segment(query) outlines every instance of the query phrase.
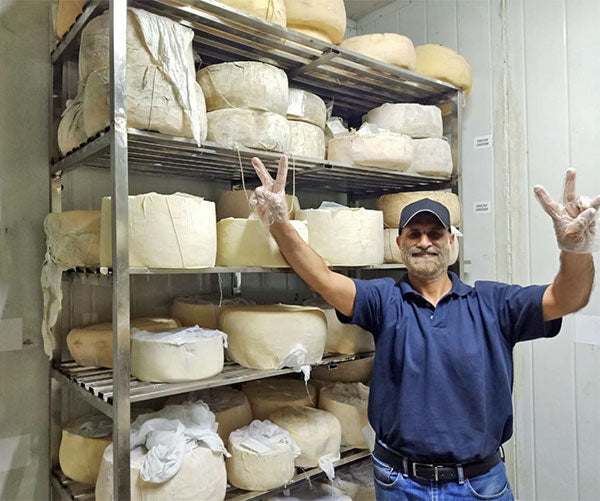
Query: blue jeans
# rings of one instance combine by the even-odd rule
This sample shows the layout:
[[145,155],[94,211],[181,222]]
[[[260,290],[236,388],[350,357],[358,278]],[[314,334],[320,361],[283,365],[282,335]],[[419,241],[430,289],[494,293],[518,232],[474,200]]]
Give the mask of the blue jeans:
[[372,460],[374,471],[374,481],[377,501],[433,501],[478,500],[513,501],[514,499],[506,474],[505,466],[503,461],[492,467],[488,473],[465,480],[462,485],[457,482],[415,481],[409,477],[404,477],[399,471],[392,468],[372,455]]

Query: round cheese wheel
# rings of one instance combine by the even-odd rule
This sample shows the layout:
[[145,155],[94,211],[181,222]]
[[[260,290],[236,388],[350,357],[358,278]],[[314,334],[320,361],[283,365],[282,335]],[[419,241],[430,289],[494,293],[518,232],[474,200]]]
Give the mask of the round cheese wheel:
[[417,65],[417,72],[430,77],[448,82],[457,87],[464,89],[467,96],[469,94],[472,86],[472,79],[471,68],[465,58],[450,48],[434,44],[428,44],[416,47]]
[[318,96],[310,92],[295,88],[290,88],[288,98],[287,114],[286,115],[289,120],[302,121],[319,127],[324,130],[326,125],[327,114],[325,102]]
[[64,112],[63,110],[57,132],[57,140],[60,151],[62,155],[66,155],[70,151],[76,148],[87,140],[88,138],[85,132],[83,108],[83,92],[81,92],[72,100],[68,100]]
[[323,33],[331,40],[333,44],[339,44],[343,39],[346,29],[346,15],[345,6],[343,0],[285,0],[287,20],[287,27],[294,29],[308,29],[317,30]]
[[197,326],[208,329],[217,329],[218,313],[218,305],[213,302],[197,297],[181,297],[174,300],[171,310],[171,316],[179,322],[183,326]]
[[453,171],[453,164],[450,144],[442,138],[427,138],[423,139],[417,139],[413,140],[413,160],[407,172],[413,172],[425,175],[429,175],[446,177],[450,177]]
[[338,320],[335,309],[328,307],[323,309],[327,320],[327,338],[325,351],[330,353],[353,354],[374,351],[375,347],[373,335],[369,332],[356,325],[342,323]]
[[254,418],[260,420],[265,419],[271,414],[277,410],[285,407],[296,406],[302,407],[304,406],[315,407],[317,403],[317,393],[315,388],[309,383],[306,384],[302,381],[295,379],[277,377],[253,381],[242,384],[242,390],[247,396],[251,406]]
[[317,126],[300,121],[295,121],[289,120],[291,136],[291,142],[290,149],[288,153],[291,156],[297,156],[320,159],[325,159],[326,154],[325,137],[324,130]]
[[182,382],[200,380],[216,375],[223,370],[224,360],[223,335],[220,331],[203,329],[195,327],[189,327],[159,332],[138,331],[131,334],[131,374],[142,381],[157,382]]
[[62,472],[72,480],[87,484],[96,484],[103,454],[106,448],[112,441],[112,420],[105,416],[91,415],[79,418],[67,424],[62,431],[62,437],[59,450],[59,461]]
[[401,212],[406,205],[425,198],[429,198],[442,204],[450,211],[451,226],[460,226],[461,222],[461,208],[458,196],[450,192],[438,191],[421,191],[419,192],[409,192],[392,194],[383,196],[378,199],[377,206],[379,210],[383,211],[384,223],[387,228],[398,228]]
[[286,17],[285,4],[283,0],[221,0],[221,3],[243,11],[260,18],[286,27]]
[[198,71],[196,77],[204,93],[208,111],[235,108],[246,108],[271,112],[285,116],[288,102],[288,81],[286,73],[279,68],[265,63],[250,61],[240,61],[238,62],[229,62],[206,66]]
[[311,372],[311,376],[322,381],[331,382],[341,382],[345,383],[358,382],[367,383],[370,379],[374,360],[372,356],[351,361],[339,363],[332,367],[326,365],[314,367]]
[[412,140],[409,136],[392,132],[382,132],[375,134],[364,134],[352,133],[348,135],[330,139],[328,142],[327,159],[333,161],[353,165],[351,164],[401,171],[408,169],[413,159],[413,153]]
[[369,123],[376,124],[379,128],[398,133],[407,135],[413,138],[442,137],[443,131],[443,125],[441,111],[437,106],[429,105],[422,105],[414,103],[386,103],[371,110],[363,117],[363,121]]
[[399,247],[397,243],[397,238],[399,233],[397,228],[384,228],[384,259],[386,263],[392,263],[403,264],[403,262]]
[[340,47],[351,50],[372,58],[378,60],[414,71],[417,65],[415,48],[412,42],[408,37],[394,33],[376,33],[348,38],[344,40],[340,43]]
[[[219,221],[216,226],[218,243],[216,265],[233,267],[250,266],[273,267],[285,267],[289,266],[281,254],[274,238],[258,219],[241,219],[227,218]],[[304,241],[308,242],[308,229],[305,221],[292,221],[290,223]]]
[[368,402],[369,388],[361,383],[334,383],[321,389],[319,397],[319,408],[329,411],[339,419],[342,427],[342,444],[349,447],[367,449],[367,444],[362,432],[363,427],[367,425],[368,421],[367,410]]
[[228,334],[228,353],[232,360],[245,367],[256,369],[275,369],[281,366],[292,366],[286,361],[299,347],[306,351],[299,361],[294,358],[294,365],[307,365],[319,362],[322,358],[325,345],[327,326],[324,314],[319,308],[280,304],[280,305],[234,306],[223,308],[219,320],[219,329]]
[[220,146],[228,148],[251,148],[270,151],[285,152],[289,150],[290,144],[290,127],[288,121],[285,117],[275,113],[246,109],[225,109],[208,112],[208,131],[207,140],[214,142]]
[[333,45],[335,44],[331,38],[324,32],[320,30],[304,26],[293,26],[295,27],[288,26],[288,28],[293,29],[307,36],[324,41]]
[[[249,199],[253,192],[249,190],[231,190],[221,192],[216,207],[218,220],[226,218],[233,218],[244,219],[249,217],[252,212],[249,205]],[[288,208],[289,219],[295,219],[295,213],[300,207],[298,197],[286,194],[286,201]]]
[[359,208],[344,208],[342,209],[313,209],[301,210],[297,212],[297,219],[307,221],[310,246],[331,265],[351,266],[383,264],[383,216],[381,212]]
[[339,420],[332,413],[310,407],[287,407],[278,410],[268,416],[268,420],[276,424],[287,431],[300,449],[301,453],[295,460],[295,466],[307,468],[319,466],[319,460],[323,458],[334,458],[340,455],[341,427]]
[[47,238],[47,248],[55,260],[67,266],[94,267],[99,267],[100,211],[67,211],[48,214],[44,221],[44,228]]

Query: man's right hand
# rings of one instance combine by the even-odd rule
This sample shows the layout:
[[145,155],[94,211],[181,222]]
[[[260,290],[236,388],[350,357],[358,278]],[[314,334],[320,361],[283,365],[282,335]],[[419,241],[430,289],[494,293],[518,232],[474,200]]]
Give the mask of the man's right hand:
[[288,161],[285,155],[281,157],[275,181],[271,176],[260,159],[256,157],[252,158],[252,163],[255,170],[263,185],[256,188],[249,201],[251,207],[258,215],[263,222],[268,226],[274,223],[288,221],[289,217],[285,194],[285,188],[288,166]]

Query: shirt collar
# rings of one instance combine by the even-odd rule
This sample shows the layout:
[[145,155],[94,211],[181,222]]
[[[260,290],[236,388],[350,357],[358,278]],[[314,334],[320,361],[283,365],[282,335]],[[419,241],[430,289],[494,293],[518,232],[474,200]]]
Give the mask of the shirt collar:
[[[448,275],[452,282],[452,287],[449,293],[456,296],[466,296],[473,288],[461,281],[459,277],[454,273],[448,270]],[[399,283],[400,289],[403,296],[407,294],[417,295],[417,296],[421,297],[421,294],[414,290],[408,279],[408,274],[405,274],[402,278]]]

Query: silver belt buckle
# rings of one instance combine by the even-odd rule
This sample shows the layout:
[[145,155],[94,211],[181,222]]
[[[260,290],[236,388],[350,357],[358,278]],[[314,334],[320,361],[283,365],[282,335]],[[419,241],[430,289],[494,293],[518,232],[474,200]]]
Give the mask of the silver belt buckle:
[[416,471],[417,467],[420,466],[426,467],[430,467],[434,469],[434,477],[435,481],[439,480],[438,468],[442,467],[437,465],[431,464],[413,462],[412,465],[412,472],[414,477],[422,478],[427,480],[429,480],[424,477],[419,476]]

